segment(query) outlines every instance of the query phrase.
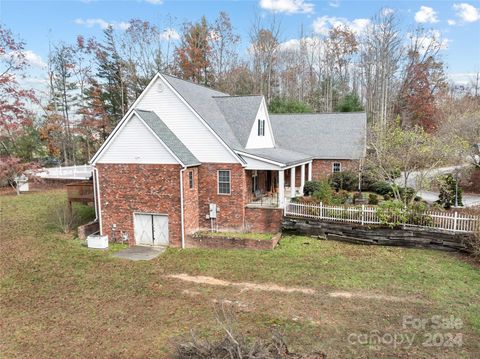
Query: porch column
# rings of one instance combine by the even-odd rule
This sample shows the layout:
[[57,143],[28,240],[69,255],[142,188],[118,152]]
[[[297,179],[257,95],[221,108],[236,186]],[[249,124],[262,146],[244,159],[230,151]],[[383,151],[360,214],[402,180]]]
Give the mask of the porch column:
[[295,189],[296,191],[295,183],[296,178],[295,167],[292,167],[290,170],[290,196],[291,198],[295,197]]
[[311,181],[312,179],[313,165],[313,161],[311,161],[308,166],[308,181]]
[[300,190],[300,194],[303,195],[303,191],[305,183],[305,164],[302,164],[301,167],[301,175]]
[[284,208],[285,204],[285,185],[284,170],[279,170],[278,173],[278,196],[279,196],[278,200],[279,206],[280,208]]

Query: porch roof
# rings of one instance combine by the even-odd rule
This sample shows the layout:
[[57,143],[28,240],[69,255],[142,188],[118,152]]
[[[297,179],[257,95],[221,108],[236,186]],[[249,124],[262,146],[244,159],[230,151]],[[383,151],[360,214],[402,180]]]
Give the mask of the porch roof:
[[247,149],[237,152],[241,155],[244,154],[254,156],[261,160],[262,159],[275,162],[280,167],[287,167],[302,163],[307,162],[314,158],[310,155],[281,148],[277,147],[272,148]]

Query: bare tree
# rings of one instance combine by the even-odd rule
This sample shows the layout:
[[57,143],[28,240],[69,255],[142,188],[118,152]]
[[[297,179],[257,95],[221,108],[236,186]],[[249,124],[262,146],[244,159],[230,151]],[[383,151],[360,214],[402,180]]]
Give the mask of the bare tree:
[[373,18],[372,24],[367,29],[360,42],[361,61],[362,77],[366,103],[366,108],[370,120],[375,123],[380,123],[383,127],[392,116],[392,111],[395,98],[394,94],[395,90],[398,86],[398,75],[400,59],[403,53],[402,42],[402,38],[399,31],[395,13],[391,12],[381,12]]
[[255,90],[265,96],[268,104],[273,97],[273,89],[275,81],[275,73],[278,59],[280,24],[275,16],[265,28],[262,23],[261,19],[257,17],[250,31],[250,39],[253,70],[257,82]]

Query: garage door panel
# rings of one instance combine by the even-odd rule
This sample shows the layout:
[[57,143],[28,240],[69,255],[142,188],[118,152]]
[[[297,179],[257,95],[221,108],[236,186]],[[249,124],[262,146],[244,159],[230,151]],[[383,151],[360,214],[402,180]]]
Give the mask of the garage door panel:
[[169,245],[168,234],[168,215],[162,215],[150,214],[134,213],[134,229],[135,241],[137,245]]
[[154,245],[167,245],[169,244],[168,237],[168,217],[166,216],[153,216],[154,236]]

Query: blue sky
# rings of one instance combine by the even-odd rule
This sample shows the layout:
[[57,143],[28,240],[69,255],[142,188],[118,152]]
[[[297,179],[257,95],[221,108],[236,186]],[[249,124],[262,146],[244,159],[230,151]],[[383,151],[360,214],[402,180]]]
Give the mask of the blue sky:
[[0,21],[25,41],[32,68],[31,72],[36,76],[41,76],[40,68],[47,59],[49,38],[54,42],[58,41],[73,42],[78,34],[102,37],[102,27],[109,23],[121,29],[132,18],[148,20],[164,28],[169,27],[168,20],[169,15],[173,20],[173,28],[178,28],[183,21],[194,21],[204,15],[210,20],[214,20],[220,10],[228,12],[236,31],[242,36],[243,48],[247,45],[249,29],[256,15],[266,18],[275,14],[282,22],[281,40],[286,41],[298,38],[302,25],[306,34],[321,33],[334,23],[341,22],[349,24],[361,31],[366,21],[382,8],[392,9],[398,13],[403,29],[408,31],[420,25],[440,33],[445,40],[446,49],[442,51],[442,56],[447,66],[447,71],[457,82],[464,82],[468,75],[480,70],[480,1],[361,1],[328,0],[324,1],[291,0],[184,1],[180,0],[127,0],[123,1],[97,0],[45,1],[0,0]]

